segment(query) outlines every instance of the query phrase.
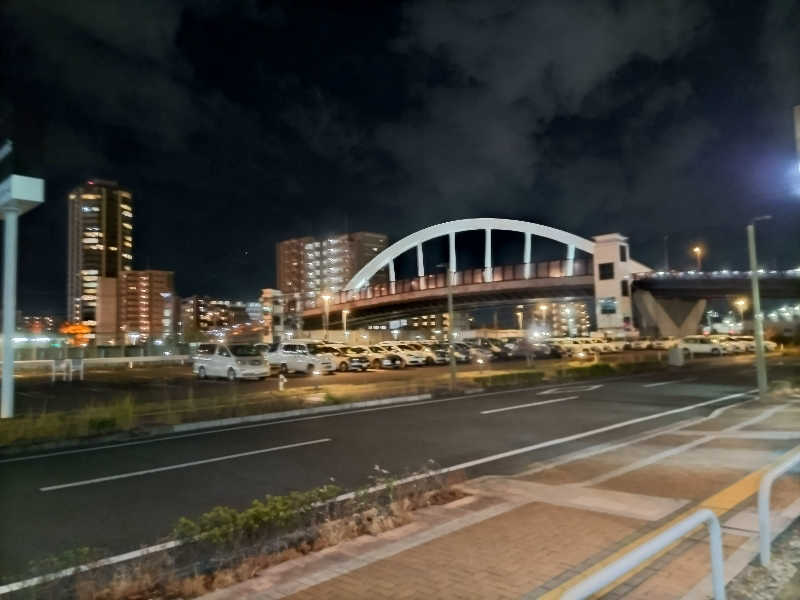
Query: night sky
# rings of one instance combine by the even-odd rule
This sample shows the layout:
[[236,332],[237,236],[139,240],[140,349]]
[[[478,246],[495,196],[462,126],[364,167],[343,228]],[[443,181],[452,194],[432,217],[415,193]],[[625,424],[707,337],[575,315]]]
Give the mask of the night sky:
[[707,247],[707,268],[742,267],[746,264],[744,225],[754,216],[770,213],[774,221],[761,224],[760,251],[766,265],[782,268],[800,265],[800,185],[796,165],[791,107],[800,103],[800,3],[782,0],[751,2],[610,1],[562,2],[461,1],[457,2],[261,2],[257,0],[115,1],[5,0],[0,6],[0,132],[16,143],[15,172],[46,178],[46,204],[22,218],[20,306],[24,313],[64,312],[66,272],[66,192],[87,177],[114,179],[133,191],[135,203],[135,267],[176,270],[178,293],[254,299],[261,288],[275,285],[275,242],[291,236],[366,229],[384,232],[394,239],[441,220],[482,216],[526,219],[587,236],[616,231],[630,236],[633,257],[656,268],[663,265],[663,235],[669,233],[672,266],[691,266],[690,246],[698,241]]

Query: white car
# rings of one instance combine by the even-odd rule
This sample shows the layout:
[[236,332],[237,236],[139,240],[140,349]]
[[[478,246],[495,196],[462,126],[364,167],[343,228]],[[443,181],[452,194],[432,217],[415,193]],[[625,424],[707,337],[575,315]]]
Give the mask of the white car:
[[404,344],[413,350],[424,355],[426,359],[426,365],[432,365],[436,363],[437,355],[430,346],[425,344],[414,342]]
[[744,341],[739,340],[732,336],[711,336],[712,338],[720,341],[723,345],[727,345],[731,353],[743,353],[747,352],[747,345]]
[[427,362],[427,356],[421,352],[417,351],[410,347],[402,343],[394,344],[389,344],[381,342],[380,346],[387,349],[388,353],[400,356],[403,361],[403,366],[424,366]]
[[213,344],[200,344],[193,358],[192,371],[198,378],[203,379],[210,377],[224,377],[231,381],[243,378],[265,379],[270,373],[270,365],[263,357],[260,351],[253,344]]
[[682,349],[683,353],[687,356],[694,354],[708,354],[714,356],[721,356],[726,353],[726,349],[718,342],[705,336],[697,335],[699,336],[688,336],[684,338],[678,343],[678,347]]
[[653,340],[649,338],[640,338],[631,342],[631,349],[636,350],[643,350],[652,348]]
[[266,356],[271,366],[278,368],[281,373],[297,372],[312,374],[316,372],[323,373],[331,373],[334,369],[333,362],[328,354],[318,352],[319,348],[325,345],[317,340],[288,340],[271,346]]
[[677,345],[678,345],[678,340],[671,336],[666,338],[660,338],[652,341],[652,348],[658,350],[668,350]]
[[[736,340],[740,342],[745,344],[746,350],[749,352],[755,352],[756,347],[755,340],[754,336],[731,336]],[[777,350],[778,346],[776,343],[768,340],[764,340],[764,352],[773,352]]]
[[615,340],[606,340],[605,343],[610,347],[612,352],[623,352],[626,348],[627,343],[625,340],[617,339]]

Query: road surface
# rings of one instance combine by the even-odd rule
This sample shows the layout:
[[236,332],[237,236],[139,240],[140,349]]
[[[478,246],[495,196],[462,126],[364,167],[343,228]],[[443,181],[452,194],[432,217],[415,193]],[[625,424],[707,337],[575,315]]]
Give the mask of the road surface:
[[[247,506],[253,498],[316,487],[333,480],[347,489],[366,483],[377,465],[399,475],[420,469],[430,460],[444,467],[471,463],[470,474],[517,472],[534,462],[611,440],[620,439],[688,417],[706,415],[723,405],[743,400],[756,379],[751,363],[720,361],[704,368],[670,374],[658,373],[556,386],[545,385],[525,390],[490,393],[237,427],[96,448],[0,460],[0,481],[4,482],[0,503],[0,576],[23,572],[29,561],[81,546],[100,548],[115,554],[151,544],[169,532],[178,517],[198,515],[216,505]],[[798,371],[796,359],[773,359],[770,376],[783,379]]]

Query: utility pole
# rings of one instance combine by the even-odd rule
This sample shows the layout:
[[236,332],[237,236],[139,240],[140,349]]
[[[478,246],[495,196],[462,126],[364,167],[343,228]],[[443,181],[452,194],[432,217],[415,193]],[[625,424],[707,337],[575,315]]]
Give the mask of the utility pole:
[[755,222],[762,220],[769,220],[771,216],[756,217],[746,228],[751,277],[753,316],[755,346],[757,381],[760,399],[765,399],[768,384],[764,351],[763,315],[761,311],[760,299],[758,266],[756,252],[755,229]]
[[454,272],[448,268],[447,272],[448,276],[448,284],[447,288],[448,294],[447,298],[448,306],[448,336],[449,348],[450,370],[450,388],[451,392],[455,391],[457,378],[454,342],[454,318],[453,295],[452,289],[453,285]]
[[667,272],[669,271],[669,260],[668,241],[669,235],[664,233],[663,239],[664,261],[664,271]]

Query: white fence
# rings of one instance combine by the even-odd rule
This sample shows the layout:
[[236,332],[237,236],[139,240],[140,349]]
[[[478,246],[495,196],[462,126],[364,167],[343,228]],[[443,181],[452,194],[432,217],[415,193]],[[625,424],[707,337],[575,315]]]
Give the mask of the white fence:
[[55,381],[58,374],[62,375],[62,381],[72,380],[75,373],[79,373],[81,381],[86,368],[94,367],[94,368],[126,366],[131,369],[138,365],[178,364],[183,365],[191,358],[187,355],[172,355],[168,356],[112,357],[108,358],[73,358],[53,360],[34,360],[14,361],[15,371],[20,372],[24,370],[46,370],[50,372],[51,381]]
[[771,547],[770,504],[771,489],[773,484],[776,479],[787,472],[794,466],[800,462],[800,452],[793,452],[782,460],[765,474],[761,481],[758,494],[758,517],[759,527],[760,561],[765,568],[770,563]]
[[709,509],[701,509],[676,524],[568,590],[562,595],[562,600],[580,600],[590,597],[669,546],[704,523],[708,525],[712,573],[712,586],[715,600],[726,600],[724,579],[722,539],[720,523],[714,512]]

